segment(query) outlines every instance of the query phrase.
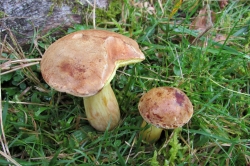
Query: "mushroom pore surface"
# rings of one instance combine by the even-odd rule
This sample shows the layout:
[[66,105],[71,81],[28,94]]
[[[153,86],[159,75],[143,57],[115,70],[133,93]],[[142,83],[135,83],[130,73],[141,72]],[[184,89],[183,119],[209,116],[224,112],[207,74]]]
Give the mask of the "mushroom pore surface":
[[186,94],[180,90],[176,88],[168,87],[157,87],[159,88],[154,88],[149,91],[141,97],[138,107],[139,110],[141,115],[144,119],[147,122],[158,127],[169,129],[173,129],[182,126],[188,122],[192,116],[193,112],[193,108],[192,104]]

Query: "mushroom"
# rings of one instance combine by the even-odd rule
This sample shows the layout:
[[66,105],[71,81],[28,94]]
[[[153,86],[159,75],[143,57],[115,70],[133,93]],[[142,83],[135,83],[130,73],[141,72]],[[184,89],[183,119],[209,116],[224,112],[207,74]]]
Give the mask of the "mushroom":
[[89,122],[94,128],[100,131],[105,131],[108,127],[109,131],[118,125],[120,118],[120,112],[117,100],[110,85],[111,81],[115,75],[117,68],[133,63],[140,62],[146,58],[139,48],[137,42],[127,37],[114,32],[103,30],[84,30],[75,32],[62,37],[51,45],[49,47],[44,54],[41,61],[41,72],[45,82],[57,91],[65,92],[74,96],[83,97],[86,115]]
[[183,126],[185,124],[191,119],[193,112],[193,108],[192,104],[186,94],[180,90],[176,88],[170,87],[158,87],[150,90],[145,94],[141,98],[139,102],[138,107],[140,113],[144,120],[142,124],[142,127],[146,126],[147,122],[151,126],[145,130],[140,132],[143,140],[150,143],[156,142],[160,137],[161,133],[163,129],[172,129]]

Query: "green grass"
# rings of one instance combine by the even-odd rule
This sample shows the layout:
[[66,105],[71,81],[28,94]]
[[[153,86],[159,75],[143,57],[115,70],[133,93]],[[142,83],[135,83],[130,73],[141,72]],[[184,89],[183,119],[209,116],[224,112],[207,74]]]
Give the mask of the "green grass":
[[[9,54],[3,52],[1,56],[10,59],[10,68],[18,67],[16,71],[4,74],[11,69],[5,69],[1,65],[1,95],[2,99],[1,126],[1,140],[2,145],[0,161],[0,165],[8,165],[8,163],[24,165],[151,165],[230,165],[235,166],[246,165],[250,163],[250,50],[250,36],[249,29],[250,23],[249,2],[241,1],[233,1],[221,10],[217,1],[208,1],[209,8],[217,14],[213,28],[200,38],[199,43],[206,42],[207,46],[192,45],[188,39],[188,36],[198,37],[198,33],[189,29],[192,19],[197,16],[203,5],[203,1],[184,1],[179,8],[180,12],[176,13],[169,19],[175,3],[169,0],[155,1],[153,6],[155,14],[150,14],[146,8],[140,8],[138,4],[133,5],[126,0],[121,3],[112,2],[108,10],[96,9],[96,27],[113,31],[131,37],[137,41],[146,58],[142,63],[119,68],[115,77],[111,83],[117,97],[120,106],[122,119],[118,127],[112,131],[98,132],[91,127],[86,119],[82,99],[52,90],[43,80],[40,73],[39,59],[36,59],[32,62],[22,61],[26,64],[31,66],[23,68],[20,63],[14,63],[15,59],[25,59],[41,58],[39,51],[43,53],[48,46],[59,37],[52,37],[48,34],[39,39],[37,47],[32,43],[22,51],[15,46]],[[185,92],[192,102],[194,107],[194,115],[188,124],[182,127],[181,131],[166,130],[155,144],[144,143],[139,136],[142,119],[137,108],[138,101],[144,92],[158,86],[169,86],[176,87]],[[82,29],[88,29],[92,27],[91,19],[81,25],[76,25],[68,30],[65,34]],[[223,43],[217,43],[212,38],[217,34],[224,34],[228,39]],[[9,48],[7,44],[2,41],[0,46]],[[7,60],[1,60],[1,64],[6,64]],[[91,6],[86,11],[92,11]]]

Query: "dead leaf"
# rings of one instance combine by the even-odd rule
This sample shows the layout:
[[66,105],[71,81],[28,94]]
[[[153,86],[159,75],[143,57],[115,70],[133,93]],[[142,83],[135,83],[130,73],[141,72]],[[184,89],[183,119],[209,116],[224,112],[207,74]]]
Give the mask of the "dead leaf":
[[217,34],[213,40],[216,42],[220,43],[221,44],[225,43],[224,42],[227,38],[225,35],[221,34]]
[[228,0],[220,0],[219,3],[220,8],[223,9],[225,8],[228,3]]
[[209,5],[206,5],[205,7],[200,10],[198,16],[194,19],[189,27],[189,28],[193,30],[197,30],[199,33],[199,34],[196,38],[192,36],[189,36],[189,41],[193,44],[195,43],[199,45],[201,45],[206,46],[207,44],[206,42],[201,44],[202,43],[197,43],[200,38],[201,37],[203,36],[212,28],[215,21],[215,14],[212,10],[211,12]]
[[204,7],[204,8],[200,10],[198,16],[194,19],[189,27],[191,29],[201,31],[201,32],[205,30],[209,27],[212,26],[215,20],[215,14],[214,12],[210,10],[209,12],[207,9],[207,7]]
[[181,0],[179,0],[174,6],[174,7],[171,12],[169,18],[170,20],[172,18],[174,14],[178,11],[181,6],[183,1]]

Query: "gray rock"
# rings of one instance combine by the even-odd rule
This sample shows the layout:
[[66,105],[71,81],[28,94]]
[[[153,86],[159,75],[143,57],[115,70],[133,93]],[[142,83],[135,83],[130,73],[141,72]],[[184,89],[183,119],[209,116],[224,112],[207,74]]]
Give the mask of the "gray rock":
[[[74,14],[72,11],[72,5],[64,4],[61,6],[54,5],[53,12],[51,12],[52,0],[0,0],[0,26],[1,40],[8,34],[9,29],[15,36],[20,45],[24,45],[31,41],[35,33],[44,34],[50,30],[57,27],[66,28],[76,23],[81,23],[82,18],[80,14]],[[96,0],[96,7],[102,8],[106,8],[108,4],[108,0]],[[81,0],[82,6],[80,5],[82,7],[86,6],[89,2],[93,4],[93,0]],[[9,36],[6,37],[9,38]]]

